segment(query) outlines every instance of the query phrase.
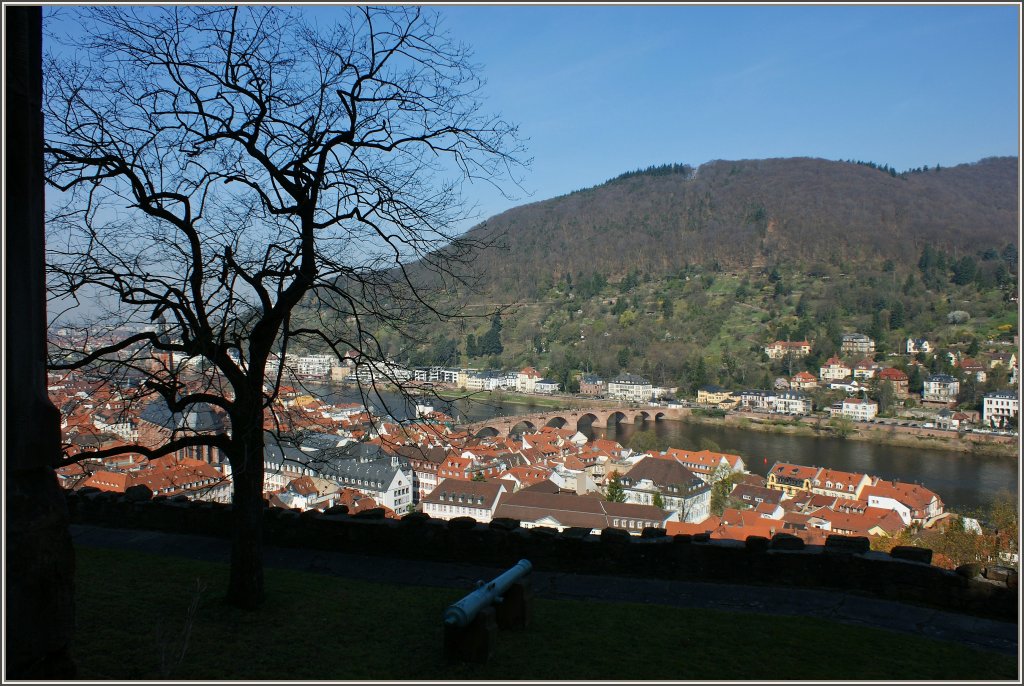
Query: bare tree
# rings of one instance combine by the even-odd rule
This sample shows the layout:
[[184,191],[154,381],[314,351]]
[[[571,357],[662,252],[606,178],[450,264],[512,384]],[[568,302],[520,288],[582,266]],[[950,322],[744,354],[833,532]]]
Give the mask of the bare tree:
[[[483,245],[463,238],[452,228],[469,213],[461,199],[463,183],[481,181],[505,188],[524,164],[517,128],[483,112],[479,99],[482,81],[466,47],[452,42],[434,17],[418,7],[338,7],[339,22],[326,29],[281,6],[91,7],[77,15],[85,38],[47,55],[45,91],[46,177],[59,204],[49,214],[48,286],[52,301],[75,307],[88,299],[108,305],[89,320],[87,345],[51,345],[51,369],[83,369],[105,378],[144,374],[135,400],[161,398],[173,412],[204,402],[224,413],[228,428],[214,435],[180,434],[159,447],[121,446],[90,453],[94,458],[131,450],[153,458],[199,443],[220,449],[232,466],[234,528],[228,601],[245,608],[263,600],[262,535],[265,421],[284,373],[266,374],[268,360],[298,345],[316,346],[340,356],[354,350],[362,361],[380,361],[386,356],[375,332],[388,329],[412,337],[451,313],[443,298],[472,275],[465,267]],[[189,375],[170,356],[202,360]]]

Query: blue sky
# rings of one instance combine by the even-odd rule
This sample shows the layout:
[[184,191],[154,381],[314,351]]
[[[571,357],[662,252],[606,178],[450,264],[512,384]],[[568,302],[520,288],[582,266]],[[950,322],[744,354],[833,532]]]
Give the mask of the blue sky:
[[[433,5],[454,37],[471,45],[487,79],[487,106],[519,125],[533,162],[517,200],[508,200],[482,183],[465,188],[467,201],[477,204],[481,219],[522,203],[542,200],[594,185],[633,169],[674,162],[697,166],[712,160],[803,156],[872,161],[901,169],[962,163],[1019,152],[1020,9],[1016,4],[988,5]],[[306,4],[304,11],[326,20],[338,9]]]
[[[1019,9],[1016,5],[912,6],[438,6],[452,35],[472,45],[488,81],[488,105],[522,127],[534,162],[525,184],[534,194],[523,201],[542,200],[603,182],[625,171],[673,161],[697,165],[713,160],[803,156],[872,161],[901,169],[972,162],[988,156],[1019,154]],[[516,205],[480,188],[478,195],[484,217]]]

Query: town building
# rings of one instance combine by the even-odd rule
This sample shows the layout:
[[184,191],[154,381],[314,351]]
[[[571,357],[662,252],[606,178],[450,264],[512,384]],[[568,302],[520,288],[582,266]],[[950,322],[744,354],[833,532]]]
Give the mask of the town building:
[[731,391],[714,385],[708,385],[698,389],[696,399],[699,404],[716,405],[729,400],[731,396]]
[[913,355],[919,353],[923,353],[927,354],[931,352],[932,348],[929,342],[923,338],[916,339],[908,337],[905,342],[904,350],[908,354]]
[[868,380],[874,378],[878,369],[879,365],[869,358],[865,358],[854,365],[853,372],[853,378],[857,380]]
[[983,409],[982,420],[985,425],[996,429],[1019,428],[1019,401],[1018,394],[1014,391],[998,391],[985,394],[983,401]]
[[859,333],[842,334],[841,352],[845,354],[871,354],[875,352],[875,341],[866,335]]
[[580,382],[580,394],[590,396],[603,396],[605,393],[605,383],[599,376],[587,374],[581,377]]
[[772,391],[756,389],[750,389],[740,392],[740,406],[751,410],[772,411],[776,396],[776,392]]
[[650,381],[640,376],[627,373],[621,373],[614,378],[608,381],[608,388],[607,397],[634,402],[646,402],[651,399],[653,387]]
[[501,498],[512,490],[512,484],[497,480],[485,481],[473,481],[445,479],[422,500],[422,511],[436,519],[448,520],[460,517],[470,517],[481,523],[490,523]]
[[693,523],[702,521],[709,516],[711,485],[696,475],[676,459],[644,457],[619,479],[628,502],[644,505],[655,505],[655,500],[660,498],[662,509],[680,512],[680,520]]
[[640,536],[645,528],[665,528],[668,523],[679,519],[678,512],[663,510],[652,505],[644,505],[626,502],[620,503],[607,501],[600,497],[582,496],[545,491],[542,482],[503,497],[494,514],[495,518],[507,518],[520,521],[522,528],[547,527],[562,531],[570,527],[590,529],[591,533],[599,535],[605,528],[619,528],[628,531],[631,535]]
[[811,493],[814,478],[819,471],[818,467],[810,467],[787,463],[775,463],[767,474],[766,487],[770,489],[781,490],[785,496],[793,496],[802,492]]
[[853,473],[823,468],[813,477],[811,492],[817,494],[844,500],[859,500],[862,492],[865,487],[871,484],[871,478],[865,474]]
[[833,356],[826,361],[825,365],[821,367],[819,376],[822,381],[828,381],[843,380],[852,375],[852,369],[837,357]]
[[539,394],[548,394],[548,395],[556,393],[560,390],[560,383],[551,379],[543,378],[535,382],[535,392]]
[[956,401],[960,389],[958,380],[951,376],[943,374],[935,374],[925,379],[923,385],[922,401],[948,404]]
[[776,341],[764,348],[766,355],[773,360],[783,359],[789,356],[796,359],[804,358],[810,354],[811,346],[807,340],[801,341]]
[[804,393],[797,391],[785,391],[776,395],[772,404],[772,411],[778,413],[796,415],[809,415],[812,411],[812,401],[810,397]]
[[876,374],[876,378],[879,383],[890,383],[897,398],[904,398],[908,396],[909,392],[909,379],[906,373],[899,369],[893,368],[883,368]]
[[794,390],[806,390],[813,389],[818,387],[818,378],[806,371],[801,371],[794,375],[790,380],[790,388]]
[[833,404],[829,409],[831,417],[844,417],[856,421],[868,421],[876,417],[878,412],[878,406],[877,402],[864,398],[846,398],[842,402]]
[[544,378],[534,367],[526,367],[518,373],[517,378],[516,391],[523,393],[531,393],[535,392],[536,383]]

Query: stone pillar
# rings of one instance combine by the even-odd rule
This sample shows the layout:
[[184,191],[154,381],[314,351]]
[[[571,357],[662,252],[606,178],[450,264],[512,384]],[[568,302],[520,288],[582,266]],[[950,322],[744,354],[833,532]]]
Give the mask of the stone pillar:
[[6,679],[68,679],[77,673],[69,652],[74,622],[74,553],[69,532],[67,506],[53,468],[60,456],[60,418],[46,391],[46,321],[42,101],[42,7],[17,6],[5,8],[5,177],[7,181],[5,247],[6,356],[5,449],[6,569],[5,625]]

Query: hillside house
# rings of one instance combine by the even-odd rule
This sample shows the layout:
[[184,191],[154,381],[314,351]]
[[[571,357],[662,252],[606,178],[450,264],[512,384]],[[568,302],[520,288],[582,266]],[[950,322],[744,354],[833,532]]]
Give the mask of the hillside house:
[[960,361],[958,365],[966,376],[973,376],[977,382],[982,383],[986,381],[987,375],[984,365],[980,362],[972,358],[965,358]]
[[820,368],[819,378],[823,381],[835,381],[845,379],[852,376],[852,369],[837,357],[833,356],[826,361],[825,365]]
[[859,354],[873,354],[875,351],[875,341],[866,335],[859,333],[842,334],[841,352],[848,355]]
[[806,371],[801,371],[791,377],[790,382],[790,388],[794,390],[800,391],[813,389],[818,387],[818,379],[808,372]]
[[919,353],[923,353],[927,354],[932,352],[932,348],[928,340],[922,338],[916,339],[908,337],[905,342],[904,350],[907,354],[912,355]]
[[803,358],[809,355],[811,351],[811,344],[807,341],[777,341],[763,348],[766,354],[771,360],[776,360],[783,359],[789,356],[795,359]]
[[861,381],[873,379],[878,371],[879,365],[869,358],[865,358],[854,365],[853,372],[853,378]]
[[899,369],[893,368],[885,368],[878,371],[876,377],[879,383],[890,383],[897,398],[906,398],[909,394],[909,379],[906,373]]
[[1014,352],[998,352],[991,355],[990,362],[990,369],[993,369],[998,366],[1003,366],[1009,368],[1013,368],[1017,366],[1017,358]]
[[935,374],[925,379],[923,385],[922,401],[949,404],[955,402],[960,389],[959,382],[956,378],[943,374]]

